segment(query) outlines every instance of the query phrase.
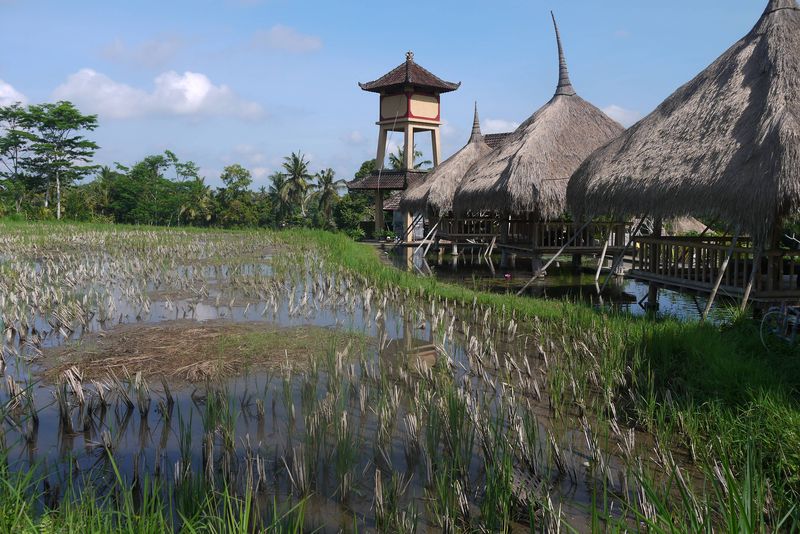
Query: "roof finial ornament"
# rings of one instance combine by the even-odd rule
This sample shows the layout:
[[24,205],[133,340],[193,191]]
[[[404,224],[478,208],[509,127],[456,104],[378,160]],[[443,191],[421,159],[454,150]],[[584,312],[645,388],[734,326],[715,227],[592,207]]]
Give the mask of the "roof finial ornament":
[[481,132],[479,116],[478,111],[477,102],[476,100],[474,108],[474,116],[472,130],[469,142],[473,142],[478,140],[483,137]]
[[551,17],[552,17],[555,30],[557,42],[559,58],[559,79],[557,89],[555,94],[557,95],[572,96],[577,94],[573,87],[570,80],[566,61],[561,40],[560,34],[555,17],[553,12],[551,10]]
[[406,61],[414,61],[414,52],[410,50],[406,53]]

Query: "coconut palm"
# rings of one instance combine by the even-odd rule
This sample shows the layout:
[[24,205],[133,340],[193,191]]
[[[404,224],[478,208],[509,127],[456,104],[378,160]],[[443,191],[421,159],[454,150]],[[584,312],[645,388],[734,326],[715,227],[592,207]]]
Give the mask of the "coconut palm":
[[310,186],[310,182],[313,178],[309,171],[309,163],[302,153],[293,153],[284,159],[283,166],[286,183],[288,200],[301,207],[301,216],[306,217],[306,205],[307,193]]
[[208,224],[212,219],[214,211],[214,198],[210,187],[206,185],[204,179],[198,176],[183,183],[185,189],[185,193],[183,201],[180,206],[179,217],[184,223],[196,225]]
[[322,171],[317,174],[317,182],[314,186],[313,198],[318,204],[319,211],[324,217],[323,223],[327,226],[330,222],[334,204],[346,182],[342,179],[336,180],[334,170],[329,168]]
[[[389,159],[390,167],[394,170],[403,170],[405,167],[405,151],[403,146],[397,148],[397,152],[389,155]],[[429,160],[424,160],[417,163],[415,162],[424,155],[422,152],[416,149],[416,144],[414,147],[412,165],[414,170],[420,169],[423,167],[430,167],[433,163]]]
[[284,221],[291,213],[293,205],[289,193],[289,185],[286,174],[276,172],[270,176],[271,184],[268,193],[271,202],[275,209],[276,220],[280,223]]

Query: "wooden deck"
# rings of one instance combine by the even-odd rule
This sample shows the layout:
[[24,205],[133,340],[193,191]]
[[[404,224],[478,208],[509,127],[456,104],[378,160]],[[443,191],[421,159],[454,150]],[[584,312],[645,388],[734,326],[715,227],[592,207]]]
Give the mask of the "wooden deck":
[[730,259],[722,275],[720,289],[721,294],[737,297],[743,296],[748,285],[752,279],[751,301],[800,301],[800,251],[778,250],[766,251],[759,255],[748,239],[740,239],[734,248],[730,237],[639,237],[634,239],[631,262],[630,277],[672,289],[706,293],[710,293],[729,254]]

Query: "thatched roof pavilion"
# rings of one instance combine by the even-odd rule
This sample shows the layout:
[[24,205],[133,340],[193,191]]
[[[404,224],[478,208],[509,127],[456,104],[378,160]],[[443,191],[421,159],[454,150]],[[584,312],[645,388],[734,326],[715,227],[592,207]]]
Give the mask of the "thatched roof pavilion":
[[461,214],[466,212],[531,213],[536,217],[545,220],[557,218],[565,212],[567,180],[589,154],[621,133],[624,129],[600,110],[577,95],[571,83],[558,28],[553,16],[558,48],[559,62],[559,81],[553,98],[523,123],[502,146],[474,165],[456,192],[454,202],[456,213]]
[[480,127],[478,112],[476,103],[472,131],[469,140],[465,146],[429,173],[425,183],[406,192],[400,206],[405,211],[417,213],[421,212],[428,216],[441,216],[451,211],[453,204],[453,198],[457,187],[473,164],[492,150],[485,142]]
[[575,215],[587,218],[602,214],[621,216],[648,216],[665,219],[684,215],[717,217],[767,246],[773,244],[781,220],[800,209],[800,10],[795,0],[771,0],[761,18],[750,32],[692,80],[680,88],[649,115],[618,138],[592,155],[571,178],[568,191],[569,205]]

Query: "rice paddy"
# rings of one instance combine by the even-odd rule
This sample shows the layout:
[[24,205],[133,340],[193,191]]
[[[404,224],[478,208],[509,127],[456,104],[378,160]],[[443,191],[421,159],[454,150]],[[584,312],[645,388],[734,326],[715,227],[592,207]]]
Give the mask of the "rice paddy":
[[[374,252],[333,234],[194,231],[124,227],[0,224],[0,307],[3,359],[0,530],[41,530],[234,532],[369,531],[398,532],[779,531],[797,528],[798,452],[798,413],[791,363],[753,373],[765,363],[754,353],[751,362],[729,351],[748,349],[722,328],[603,315],[577,305],[474,292],[382,266]],[[707,381],[680,378],[699,361],[686,345],[705,351],[713,341],[730,364],[721,371],[722,354],[704,354]],[[740,375],[743,391],[729,391],[723,374]]]

